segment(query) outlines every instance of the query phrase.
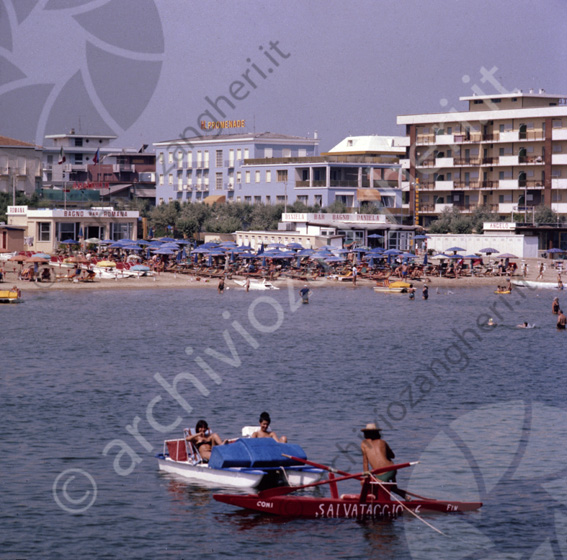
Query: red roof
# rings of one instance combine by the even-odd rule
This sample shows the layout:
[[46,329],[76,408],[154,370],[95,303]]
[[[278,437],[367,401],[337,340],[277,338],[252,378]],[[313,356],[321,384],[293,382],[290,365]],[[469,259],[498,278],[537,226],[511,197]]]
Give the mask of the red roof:
[[5,147],[25,147],[36,148],[36,145],[8,137],[2,136],[0,134],[0,146]]

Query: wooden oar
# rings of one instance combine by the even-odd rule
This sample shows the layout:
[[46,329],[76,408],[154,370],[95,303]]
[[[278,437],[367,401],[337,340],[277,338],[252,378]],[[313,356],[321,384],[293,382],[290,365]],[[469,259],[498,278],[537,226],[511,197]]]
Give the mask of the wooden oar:
[[[326,470],[332,473],[336,473],[345,476],[349,475],[350,473],[321,464],[315,462],[300,458],[285,454],[281,455],[294,460],[308,465]],[[402,491],[414,497],[422,500],[433,501],[438,501],[432,498],[428,498],[405,490]],[[363,479],[363,476],[359,477]]]
[[422,518],[414,511],[409,508],[400,500],[392,494],[392,492],[374,476],[372,476],[373,481],[379,485],[384,491],[388,493],[391,498],[398,503],[407,511],[416,517],[416,518],[435,531],[444,536],[448,536],[447,535],[426,521]]
[[259,492],[258,496],[265,498],[289,494],[297,490],[333,483],[335,483],[350,479],[361,478],[365,476],[380,474],[391,471],[409,467],[418,463],[416,462],[409,463],[406,463],[378,468],[368,472],[363,472],[340,477],[299,486],[277,487],[264,490]]

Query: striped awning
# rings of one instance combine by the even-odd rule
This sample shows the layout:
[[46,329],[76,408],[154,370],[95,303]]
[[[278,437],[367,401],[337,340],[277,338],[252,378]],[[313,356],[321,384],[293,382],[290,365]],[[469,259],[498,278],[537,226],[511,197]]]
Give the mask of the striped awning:
[[212,205],[216,203],[222,203],[226,202],[226,196],[224,195],[209,195],[203,199],[204,204]]
[[357,197],[358,201],[379,201],[381,198],[380,192],[376,189],[368,188],[357,188]]

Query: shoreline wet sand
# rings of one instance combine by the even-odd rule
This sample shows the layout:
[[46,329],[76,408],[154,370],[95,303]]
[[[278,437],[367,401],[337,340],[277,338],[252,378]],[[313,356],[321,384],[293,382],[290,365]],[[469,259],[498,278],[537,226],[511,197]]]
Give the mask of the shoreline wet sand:
[[[0,284],[0,288],[5,290],[15,286],[21,290],[23,295],[31,290],[105,290],[126,289],[130,290],[149,289],[217,289],[218,278],[197,277],[193,274],[163,273],[148,277],[132,278],[102,279],[97,278],[94,282],[77,282],[66,280],[59,280],[55,282],[30,282],[17,279],[17,265],[13,267],[11,263],[4,263],[5,277],[4,282]],[[507,276],[464,276],[457,279],[434,276],[428,276],[413,282],[417,290],[426,283],[430,288],[441,287],[453,288],[466,287],[496,287],[506,283]],[[293,287],[307,285],[313,289],[337,287],[355,289],[351,281],[338,281],[331,278],[321,277],[315,280],[303,281],[284,277],[271,282],[277,287],[284,290],[290,281]],[[546,266],[542,281],[556,284],[559,271],[553,268],[553,262],[539,259],[525,259],[528,265],[528,273],[525,280],[535,281],[539,273],[539,262],[545,262]],[[356,288],[372,288],[375,284],[374,280],[358,277]],[[233,281],[242,277],[236,276],[225,281],[225,285],[230,289],[244,290]],[[519,268],[517,274],[512,276],[512,280],[520,280],[524,279]]]

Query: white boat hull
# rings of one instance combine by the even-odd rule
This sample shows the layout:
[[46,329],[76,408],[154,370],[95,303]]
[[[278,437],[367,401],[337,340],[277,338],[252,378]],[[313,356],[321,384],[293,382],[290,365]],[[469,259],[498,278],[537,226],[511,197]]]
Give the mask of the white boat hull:
[[266,472],[258,470],[254,472],[249,469],[245,472],[238,468],[230,469],[211,469],[205,464],[192,465],[187,462],[177,462],[167,457],[164,459],[158,458],[159,469],[163,471],[175,474],[194,481],[204,483],[215,486],[226,486],[242,488],[253,488],[259,485]]
[[562,289],[564,288],[559,288],[557,283],[546,282],[530,281],[522,281],[512,280],[512,284],[519,287],[537,288],[548,289]]
[[[249,290],[278,290],[280,289],[269,282],[265,280],[261,282],[255,281],[250,282]],[[235,280],[234,282],[238,285],[242,287],[246,287],[246,280]]]

